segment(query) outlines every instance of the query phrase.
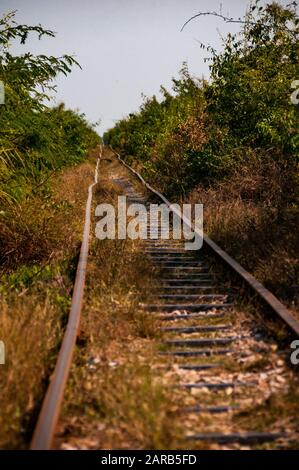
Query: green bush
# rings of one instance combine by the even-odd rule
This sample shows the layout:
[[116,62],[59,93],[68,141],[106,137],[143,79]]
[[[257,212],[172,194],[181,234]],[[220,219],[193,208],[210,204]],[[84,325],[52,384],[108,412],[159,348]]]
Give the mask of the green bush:
[[170,196],[180,196],[198,184],[220,179],[235,170],[236,166],[242,164],[235,155],[244,154],[244,160],[254,151],[273,151],[273,160],[279,153],[279,163],[284,168],[289,168],[289,179],[294,181],[298,159],[298,107],[291,103],[292,82],[299,77],[298,54],[299,47],[298,36],[299,29],[295,2],[284,8],[275,2],[261,7],[258,0],[250,6],[244,19],[239,21],[242,25],[241,32],[234,36],[229,34],[224,43],[223,51],[218,54],[209,47],[208,51],[212,50],[211,65],[211,79],[209,83],[190,77],[185,64],[178,80],[173,79],[173,94],[168,93],[164,88],[161,103],[155,97],[146,100],[138,112],[121,121],[104,135],[104,141],[118,149],[128,158],[141,164],[143,173],[147,177]]
[[0,80],[5,84],[5,104],[0,105],[0,209],[5,210],[9,204],[13,204],[34,193],[36,189],[43,187],[42,182],[47,180],[48,173],[67,165],[73,165],[83,160],[88,149],[98,144],[99,138],[93,128],[85,119],[84,115],[65,109],[63,104],[53,108],[46,105],[49,96],[55,89],[53,80],[60,73],[67,74],[71,72],[71,67],[78,64],[72,56],[66,55],[59,58],[42,55],[35,56],[29,53],[17,56],[12,55],[10,51],[10,45],[12,41],[17,40],[24,44],[29,34],[37,34],[40,38],[44,36],[55,36],[51,30],[45,30],[40,26],[18,25],[15,21],[15,13],[11,13],[0,19]]

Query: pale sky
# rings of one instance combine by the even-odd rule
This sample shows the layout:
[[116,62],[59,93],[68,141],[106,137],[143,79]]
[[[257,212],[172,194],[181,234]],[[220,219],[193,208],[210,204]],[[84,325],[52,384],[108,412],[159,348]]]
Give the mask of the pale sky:
[[[113,126],[115,121],[138,109],[142,101],[142,93],[148,96],[159,95],[160,84],[170,88],[172,76],[177,76],[183,62],[187,61],[191,74],[208,77],[208,66],[203,59],[207,54],[201,50],[198,40],[207,43],[218,49],[221,45],[221,34],[237,30],[238,25],[226,24],[221,20],[211,17],[199,18],[190,23],[182,33],[180,29],[184,22],[199,11],[219,11],[221,3],[223,13],[235,17],[243,16],[248,4],[248,0],[80,0],[0,0],[0,15],[12,10],[18,10],[17,19],[18,23],[39,24],[58,33],[55,39],[45,38],[39,41],[34,37],[27,45],[14,49],[19,53],[28,51],[55,55],[74,54],[81,65],[83,70],[75,68],[70,76],[58,78],[58,92],[55,99],[57,103],[63,101],[69,107],[84,112],[90,121],[95,122],[101,119],[101,124],[98,129],[100,133]],[[286,0],[279,3],[286,4],[291,0]]]

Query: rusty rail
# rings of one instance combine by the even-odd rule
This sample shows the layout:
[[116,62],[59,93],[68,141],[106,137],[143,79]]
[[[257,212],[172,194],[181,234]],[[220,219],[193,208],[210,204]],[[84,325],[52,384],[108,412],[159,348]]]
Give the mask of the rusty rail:
[[85,218],[83,236],[77,269],[68,322],[59,353],[58,358],[50,383],[43,401],[41,409],[30,447],[31,450],[45,450],[50,449],[58,419],[65,388],[71,365],[76,339],[78,334],[82,307],[89,247],[89,240],[91,217],[92,191],[98,180],[98,168],[102,153],[101,147],[100,156],[96,163],[94,182],[88,187],[88,195],[85,212]]
[[[299,323],[292,315],[286,307],[265,287],[257,280],[236,261],[222,249],[206,235],[197,230],[188,219],[181,217],[184,222],[198,235],[203,237],[203,241],[212,251],[215,254],[235,273],[248,285],[255,294],[262,299],[271,310],[274,313],[279,316],[292,332],[299,336]],[[149,191],[158,196],[172,211],[177,213],[177,211],[172,209],[172,204],[159,192],[150,186],[139,173],[128,165],[115,150],[110,147],[117,157],[119,161],[135,175]]]

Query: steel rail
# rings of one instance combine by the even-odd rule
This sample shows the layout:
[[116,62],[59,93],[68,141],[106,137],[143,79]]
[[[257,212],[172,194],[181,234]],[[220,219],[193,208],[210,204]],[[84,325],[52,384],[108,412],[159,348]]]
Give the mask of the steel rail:
[[92,191],[98,180],[98,170],[99,164],[102,154],[102,146],[95,170],[94,181],[88,188],[88,195],[85,212],[85,218],[82,242],[80,252],[72,298],[68,322],[54,371],[43,402],[30,446],[30,450],[46,450],[50,449],[58,420],[66,384],[70,369],[77,336],[79,331],[80,319],[83,301],[83,296],[85,283],[87,262],[89,249],[89,240],[91,220]]
[[110,148],[117,157],[120,162],[131,172],[135,175],[148,190],[160,198],[169,208],[173,212],[181,218],[185,224],[189,226],[198,236],[202,237],[204,243],[227,265],[258,295],[275,314],[279,316],[292,332],[299,336],[299,323],[292,315],[286,307],[262,284],[251,274],[236,261],[199,229],[195,227],[189,219],[181,215],[180,211],[177,211],[175,207],[159,192],[149,185],[139,173],[127,164],[115,150],[110,147]]

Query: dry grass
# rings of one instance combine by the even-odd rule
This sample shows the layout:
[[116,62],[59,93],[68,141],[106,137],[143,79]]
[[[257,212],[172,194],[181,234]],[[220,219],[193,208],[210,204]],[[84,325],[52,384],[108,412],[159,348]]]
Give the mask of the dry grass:
[[1,392],[0,448],[11,449],[27,447],[39,407],[55,362],[69,309],[74,270],[83,226],[83,217],[88,186],[93,179],[94,165],[92,161],[60,173],[52,184],[51,190],[44,195],[25,201],[18,210],[17,218],[10,221],[10,235],[1,241],[7,243],[1,247],[7,261],[2,267],[2,282],[0,292],[0,337],[6,348],[6,364],[1,366],[0,386]]
[[77,243],[80,238],[86,197],[88,185],[93,181],[94,165],[90,162],[66,170],[54,176],[50,186],[45,187],[37,196],[25,200],[19,205],[11,208],[6,213],[1,215],[0,226],[0,268],[2,272],[16,269],[23,264],[41,263],[47,261],[49,257],[65,251],[68,246],[73,247],[76,238]]
[[279,161],[275,164],[272,156],[266,154],[262,155],[248,155],[247,161],[237,166],[239,170],[222,181],[208,186],[198,186],[190,196],[190,202],[201,202],[204,206],[204,222],[206,232],[227,251],[271,290],[291,307],[298,304],[299,294],[298,286],[299,268],[297,253],[298,238],[297,240],[298,212],[293,204],[295,188],[295,182],[289,180],[288,168],[283,169]]
[[30,432],[36,412],[42,398],[49,375],[53,367],[59,342],[62,334],[62,325],[58,309],[53,305],[48,297],[43,300],[37,295],[31,295],[26,298],[16,298],[13,294],[6,299],[1,301],[1,316],[0,337],[4,340],[6,349],[6,364],[1,366],[1,377],[0,382],[1,392],[0,445],[1,449],[24,448],[30,436]]

